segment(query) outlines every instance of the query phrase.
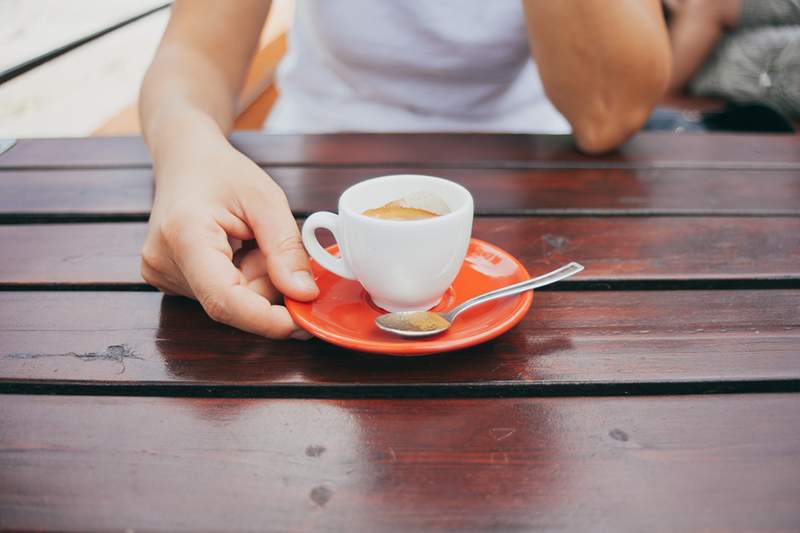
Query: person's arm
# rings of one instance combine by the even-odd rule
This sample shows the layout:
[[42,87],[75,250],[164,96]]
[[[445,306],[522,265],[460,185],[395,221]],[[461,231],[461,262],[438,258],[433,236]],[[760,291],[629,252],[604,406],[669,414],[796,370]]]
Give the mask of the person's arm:
[[[319,293],[309,271],[309,264],[300,240],[298,229],[282,190],[256,165],[232,147],[226,138],[234,121],[237,99],[271,2],[260,0],[177,0],[173,5],[170,21],[155,58],[143,82],[140,99],[140,112],[144,135],[153,157],[156,186],[148,233],[142,252],[142,278],[166,292],[197,298],[213,319],[256,334],[272,337],[302,336],[285,308],[271,303],[279,299],[281,293],[306,301]],[[247,253],[236,266],[230,241],[256,238],[259,247]]]
[[723,31],[735,27],[741,10],[741,0],[667,0],[665,3],[670,12],[669,32],[673,59],[672,75],[669,86],[670,91],[680,91],[703,64],[720,37]]
[[659,0],[523,0],[530,42],[546,93],[555,106],[570,122],[578,148],[591,153],[601,153],[615,148],[643,125],[654,107],[664,95],[670,75],[670,47]]

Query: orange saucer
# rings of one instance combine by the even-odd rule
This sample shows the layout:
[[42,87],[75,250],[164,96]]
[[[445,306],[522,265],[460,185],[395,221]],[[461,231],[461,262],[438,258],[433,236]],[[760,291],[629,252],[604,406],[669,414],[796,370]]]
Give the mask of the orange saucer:
[[[378,329],[374,323],[375,318],[385,312],[373,304],[365,291],[358,282],[342,278],[324,269],[312,260],[312,271],[321,291],[319,297],[311,302],[300,302],[286,298],[285,304],[295,322],[301,327],[315,336],[334,344],[359,351],[397,355],[421,355],[466,348],[489,340],[507,331],[520,321],[532,305],[533,295],[531,291],[515,296],[489,302],[461,314],[448,331],[440,335],[419,340],[400,338]],[[484,241],[472,239],[463,266],[453,283],[432,311],[445,311],[476,295],[530,278],[526,269],[510,254]],[[332,246],[327,249],[329,253],[338,254],[338,246]]]

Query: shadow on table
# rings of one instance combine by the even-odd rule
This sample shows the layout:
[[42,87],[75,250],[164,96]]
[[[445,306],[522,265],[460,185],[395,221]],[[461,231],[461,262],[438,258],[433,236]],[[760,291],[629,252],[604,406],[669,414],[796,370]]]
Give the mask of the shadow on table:
[[454,352],[418,357],[399,357],[365,354],[340,348],[316,339],[309,341],[272,341],[218,324],[207,317],[198,303],[184,298],[166,296],[162,299],[156,345],[170,375],[178,381],[210,384],[339,384],[410,385],[422,383],[477,383],[523,379],[528,381],[537,379],[535,370],[531,370],[530,359],[571,348],[569,337],[550,335],[540,338],[516,328],[494,340],[475,347]]

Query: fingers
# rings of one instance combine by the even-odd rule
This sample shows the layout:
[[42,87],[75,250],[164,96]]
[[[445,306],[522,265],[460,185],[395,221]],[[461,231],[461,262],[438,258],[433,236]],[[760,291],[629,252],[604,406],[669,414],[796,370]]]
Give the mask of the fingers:
[[235,239],[241,241],[250,240],[254,238],[254,234],[248,225],[234,214],[228,211],[223,211],[215,214],[214,217],[218,224],[224,228],[230,239]]
[[267,270],[266,259],[259,248],[248,250],[241,260],[239,269],[248,287],[267,299],[272,303],[280,302],[282,296],[270,280]]
[[268,274],[274,286],[284,294],[296,300],[306,301],[314,299],[319,293],[310,271],[310,265],[301,240],[297,224],[290,210],[284,194],[273,182],[269,181],[260,194],[247,199],[243,203],[246,218],[254,233],[259,246],[265,255]]
[[147,263],[143,261],[141,265],[141,274],[143,279],[149,284],[157,288],[166,294],[173,295],[179,295],[192,297],[191,290],[182,283],[175,281],[169,276],[161,272],[157,271]]
[[283,299],[279,291],[274,286],[267,276],[259,278],[247,282],[246,286],[251,290],[265,298],[272,304],[281,304]]
[[144,281],[168,294],[178,294],[191,297],[191,292],[180,273],[179,269],[169,256],[167,251],[161,247],[157,239],[148,234],[147,240],[141,251],[140,273]]
[[203,243],[192,242],[180,246],[178,250],[180,266],[192,291],[209,316],[216,321],[224,323],[245,331],[271,338],[288,338],[298,330],[285,307],[272,305],[265,297],[247,287],[243,276],[234,266],[225,252]]
[[250,281],[262,277],[267,276],[268,272],[267,271],[266,259],[265,257],[259,248],[252,248],[248,250],[241,250],[244,252],[239,259],[239,269],[246,280]]

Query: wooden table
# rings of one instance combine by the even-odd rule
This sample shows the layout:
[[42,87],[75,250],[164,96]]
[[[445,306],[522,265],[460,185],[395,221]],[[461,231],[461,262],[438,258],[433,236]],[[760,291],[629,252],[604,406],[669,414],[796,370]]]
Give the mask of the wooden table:
[[316,341],[272,342],[213,323],[195,302],[160,295],[141,282],[137,264],[152,192],[151,164],[140,138],[21,140],[0,159],[0,528],[28,530],[148,529],[377,531],[452,530],[798,530],[800,526],[800,136],[639,135],[615,155],[592,159],[575,153],[566,138],[516,135],[383,135],[275,136],[236,134],[234,142],[282,184],[298,217],[334,206],[340,191],[365,177],[397,172],[432,173],[462,182],[474,193],[477,213],[474,234],[516,254],[534,276],[573,258],[588,266],[582,276],[536,294],[533,310],[518,327],[490,343],[460,352],[421,358],[391,358],[353,353]]

